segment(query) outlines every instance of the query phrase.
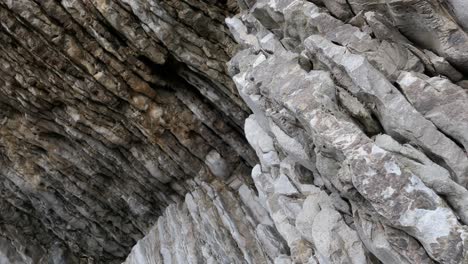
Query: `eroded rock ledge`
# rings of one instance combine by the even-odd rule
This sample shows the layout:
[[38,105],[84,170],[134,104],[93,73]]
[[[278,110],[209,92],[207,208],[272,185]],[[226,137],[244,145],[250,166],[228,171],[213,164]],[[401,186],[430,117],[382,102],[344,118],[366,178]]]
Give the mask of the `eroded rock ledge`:
[[468,37],[466,4],[461,1],[276,0],[198,1],[65,0],[61,1],[0,1],[0,72],[0,121],[1,198],[0,235],[0,258],[15,263],[121,263],[137,241],[124,263],[468,263],[468,156],[468,94]]

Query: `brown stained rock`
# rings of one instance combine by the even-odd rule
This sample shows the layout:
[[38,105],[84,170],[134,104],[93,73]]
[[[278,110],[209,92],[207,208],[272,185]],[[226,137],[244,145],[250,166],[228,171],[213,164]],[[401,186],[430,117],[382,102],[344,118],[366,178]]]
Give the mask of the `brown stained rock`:
[[0,229],[0,263],[194,263],[467,263],[468,181],[466,83],[468,45],[466,4],[458,0],[313,0],[61,0],[0,0]]
[[[1,179],[16,186],[16,191],[5,189],[0,199],[8,199],[12,207],[41,221],[35,227],[35,234],[16,232],[14,228],[1,228],[0,236],[19,243],[30,237],[45,236],[32,251],[46,255],[56,242],[79,258],[83,256],[96,263],[115,263],[123,260],[136,241],[146,233],[167,205],[180,200],[192,187],[186,180],[196,177],[210,179],[222,174],[228,184],[243,176],[238,174],[256,163],[256,158],[246,141],[240,128],[248,110],[235,92],[224,66],[235,47],[223,19],[235,10],[231,2],[229,7],[221,3],[214,6],[196,1],[161,1],[155,9],[153,1],[138,1],[133,7],[123,1],[66,0],[62,1],[0,1],[0,73],[0,104],[2,125],[0,131]],[[213,151],[223,160],[223,166],[211,166]],[[148,12],[149,19],[139,14],[140,10]],[[162,22],[156,27],[154,20]]]

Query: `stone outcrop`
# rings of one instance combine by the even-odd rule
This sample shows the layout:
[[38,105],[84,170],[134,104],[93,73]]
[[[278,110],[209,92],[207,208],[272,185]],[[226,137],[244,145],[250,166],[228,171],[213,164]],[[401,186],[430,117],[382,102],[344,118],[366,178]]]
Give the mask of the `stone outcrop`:
[[0,0],[0,179],[0,263],[14,263],[276,263],[468,263],[468,109],[467,81],[468,67],[468,12],[464,1],[450,0],[256,0],[221,1],[201,0],[44,0]]
[[21,263],[35,263],[55,247],[72,252],[77,259],[98,263],[121,262],[138,239],[142,238],[168,205],[181,200],[187,191],[195,188],[185,180],[196,178],[206,180],[220,177],[228,184],[249,183],[248,174],[257,159],[244,137],[242,128],[249,111],[240,98],[226,70],[226,62],[232,56],[236,46],[224,22],[225,17],[234,15],[237,6],[230,2],[215,4],[199,1],[51,1],[0,1],[0,179],[0,220],[0,238],[15,241],[16,248],[29,256]]

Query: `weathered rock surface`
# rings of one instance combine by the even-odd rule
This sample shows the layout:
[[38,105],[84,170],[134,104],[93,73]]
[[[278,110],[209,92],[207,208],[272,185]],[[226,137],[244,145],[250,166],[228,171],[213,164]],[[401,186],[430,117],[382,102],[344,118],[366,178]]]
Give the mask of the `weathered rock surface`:
[[225,16],[235,15],[236,5],[230,2],[213,4],[209,1],[38,1],[0,1],[0,174],[1,204],[0,237],[11,241],[35,263],[57,244],[69,249],[77,258],[98,263],[119,262],[123,260],[137,240],[143,237],[168,205],[180,200],[194,187],[185,180],[194,178],[207,179],[221,177],[228,184],[249,183],[248,173],[257,160],[243,135],[242,126],[249,111],[238,95],[226,69],[226,62],[232,55],[236,46],[224,23]]
[[258,200],[252,190],[245,185],[241,186],[238,193],[231,191],[224,185],[218,182],[210,184],[202,182],[197,184],[196,190],[185,197],[185,202],[179,205],[170,205],[159,219],[157,224],[144,239],[140,240],[125,263],[242,263],[246,261],[250,263],[266,263],[287,252],[287,248],[281,236],[277,233],[269,216]]
[[163,263],[468,263],[468,89],[468,10],[464,1],[412,0],[225,0],[105,0],[0,0],[0,189],[0,263],[124,263],[128,264]]

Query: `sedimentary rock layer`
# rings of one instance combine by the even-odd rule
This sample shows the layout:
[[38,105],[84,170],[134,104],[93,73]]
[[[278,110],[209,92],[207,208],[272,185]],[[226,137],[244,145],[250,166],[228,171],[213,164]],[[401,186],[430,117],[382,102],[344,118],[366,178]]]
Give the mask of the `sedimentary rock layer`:
[[178,201],[193,187],[185,180],[197,177],[201,179],[221,178],[228,184],[249,183],[248,173],[257,160],[244,137],[242,127],[249,111],[240,98],[226,70],[226,62],[234,52],[235,44],[224,22],[225,17],[233,15],[237,7],[231,2],[215,4],[199,1],[96,1],[81,0],[50,1],[0,1],[0,195],[1,199],[0,238],[13,241],[17,249],[28,255],[19,263],[35,263],[55,247],[72,252],[76,258],[97,263],[119,262],[123,260],[137,240],[143,237],[168,205]]
[[468,263],[468,156],[468,92],[468,12],[463,1],[415,0],[223,0],[61,0],[0,0],[0,209],[0,262],[12,263],[268,263]]
[[[277,232],[286,243],[288,250],[276,256],[269,254],[268,263],[465,263],[468,259],[466,246],[468,160],[466,152],[467,117],[466,106],[467,92],[464,88],[467,36],[460,12],[452,12],[448,3],[433,1],[317,1],[310,2],[298,0],[276,1],[248,1],[240,13],[226,21],[234,37],[242,48],[230,61],[229,70],[241,96],[254,113],[245,122],[245,134],[261,162],[253,168],[252,175],[261,205],[267,210]],[[147,239],[139,242],[127,259],[128,263],[150,263],[161,248],[152,244],[152,253],[141,253],[141,248],[149,248]],[[227,241],[221,240],[209,248],[228,248]],[[261,263],[244,256],[235,262]],[[206,263],[210,258],[205,258],[191,263]],[[172,257],[184,256],[183,252],[176,251]],[[143,255],[145,260],[134,261]],[[241,250],[245,244],[237,243]],[[160,259],[164,263],[171,263],[166,259]]]

